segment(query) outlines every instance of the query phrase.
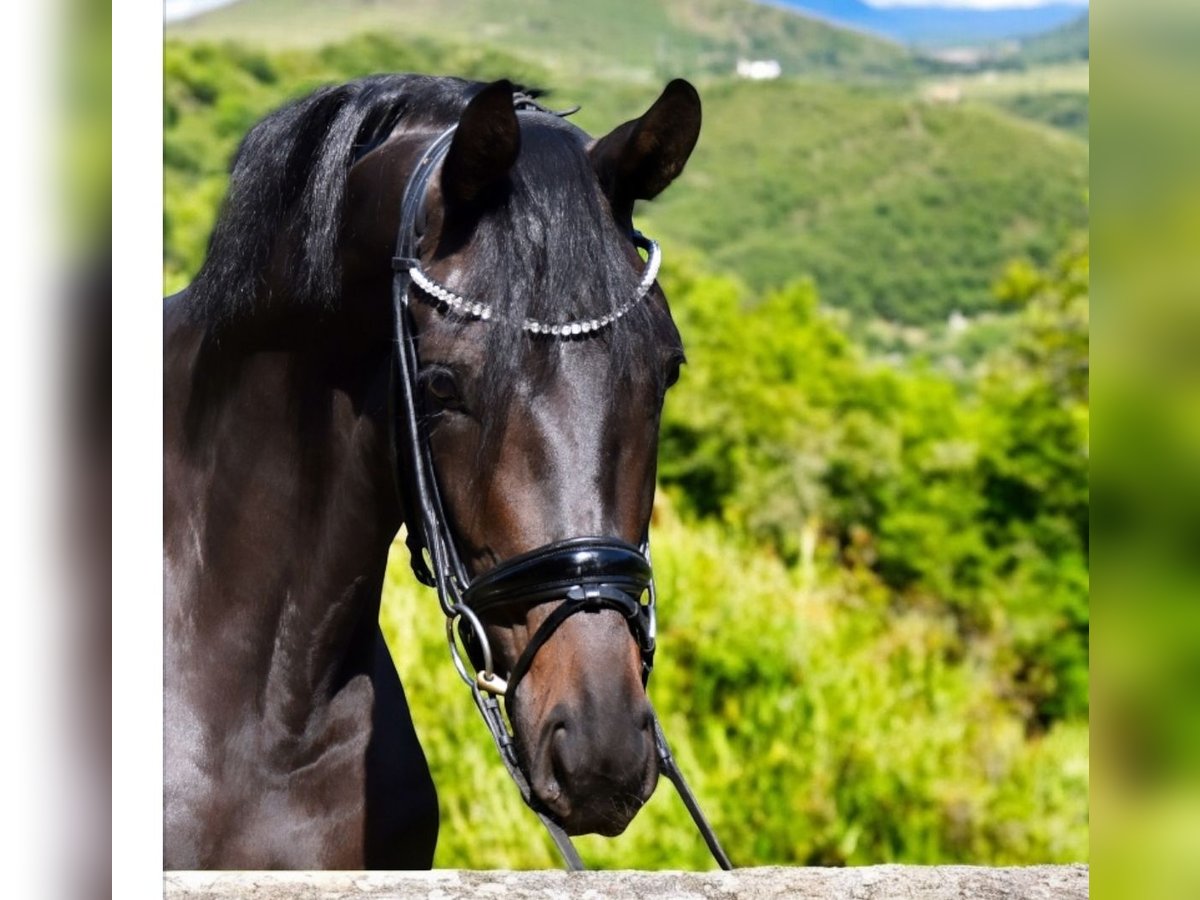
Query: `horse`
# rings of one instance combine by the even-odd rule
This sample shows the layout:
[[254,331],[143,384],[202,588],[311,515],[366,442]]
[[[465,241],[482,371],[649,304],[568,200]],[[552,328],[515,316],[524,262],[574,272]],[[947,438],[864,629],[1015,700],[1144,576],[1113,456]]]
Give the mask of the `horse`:
[[190,286],[164,303],[164,868],[429,868],[438,832],[437,794],[379,623],[382,584],[392,541],[405,526],[414,573],[446,589],[469,660],[479,664],[476,698],[505,697],[513,758],[534,806],[566,834],[620,834],[655,789],[661,755],[644,682],[654,637],[645,602],[633,600],[648,584],[647,533],[654,494],[659,421],[664,397],[684,360],[682,343],[656,276],[658,248],[633,230],[633,204],[656,197],[680,174],[698,139],[702,106],[691,84],[673,80],[644,114],[595,139],[516,85],[420,75],[379,75],[324,88],[265,117],[248,132],[234,157],[229,184],[202,266]]

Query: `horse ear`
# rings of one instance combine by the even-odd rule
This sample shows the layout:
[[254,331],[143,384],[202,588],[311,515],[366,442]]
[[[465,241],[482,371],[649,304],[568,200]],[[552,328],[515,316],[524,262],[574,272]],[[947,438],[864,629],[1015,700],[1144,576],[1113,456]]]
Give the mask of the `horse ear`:
[[516,161],[520,145],[519,126],[513,105],[513,85],[506,79],[488,85],[471,99],[462,115],[444,163],[441,178],[442,193],[448,205],[473,203],[491,186],[507,175]]
[[698,139],[701,122],[701,105],[698,93],[688,81],[677,79],[670,82],[645,115],[621,125],[591,145],[589,154],[603,190],[609,198],[614,214],[621,221],[631,220],[634,201],[653,199],[681,173]]

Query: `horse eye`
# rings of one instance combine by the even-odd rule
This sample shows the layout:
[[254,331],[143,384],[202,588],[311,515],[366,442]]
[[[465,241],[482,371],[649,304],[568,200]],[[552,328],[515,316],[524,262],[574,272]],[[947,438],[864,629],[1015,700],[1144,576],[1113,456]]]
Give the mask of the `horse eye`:
[[425,376],[423,380],[430,407],[433,411],[448,410],[461,410],[465,407],[454,375],[448,371],[443,369],[434,371]]
[[678,381],[681,373],[681,366],[685,360],[681,357],[675,357],[670,362],[665,382],[665,388],[670,388]]

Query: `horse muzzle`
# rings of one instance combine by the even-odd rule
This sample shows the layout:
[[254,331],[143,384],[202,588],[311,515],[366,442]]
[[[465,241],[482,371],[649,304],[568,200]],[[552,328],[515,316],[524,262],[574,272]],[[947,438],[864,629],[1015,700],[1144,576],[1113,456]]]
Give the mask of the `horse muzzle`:
[[[610,836],[621,833],[654,790],[658,774],[652,711],[643,689],[653,664],[654,630],[651,565],[643,551],[618,539],[583,537],[551,544],[507,560],[472,583],[463,600],[479,616],[500,606],[560,601],[535,631],[512,668],[502,693],[533,799],[571,834],[598,833]],[[631,668],[629,635],[634,638],[639,659]],[[475,631],[462,633],[469,652],[479,655],[470,645]],[[552,652],[538,656],[559,633]]]
[[629,688],[609,687],[600,703],[594,692],[585,692],[572,702],[557,702],[540,724],[529,726],[538,736],[531,752],[523,752],[533,799],[571,835],[594,833],[609,836],[621,834],[657,786],[658,770],[651,708],[640,688],[634,688],[641,696],[630,703],[624,695]]

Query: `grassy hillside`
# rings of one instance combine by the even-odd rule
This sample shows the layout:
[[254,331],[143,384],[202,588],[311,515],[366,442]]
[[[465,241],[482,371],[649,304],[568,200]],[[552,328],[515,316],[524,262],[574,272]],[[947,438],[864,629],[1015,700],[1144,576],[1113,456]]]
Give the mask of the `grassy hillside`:
[[921,94],[948,89],[957,92],[963,101],[979,101],[1026,119],[1056,128],[1086,141],[1089,129],[1089,95],[1090,69],[1087,61],[1075,61],[1006,69],[941,77],[924,83]]
[[663,76],[732,72],[738,57],[779,59],[785,73],[888,80],[917,74],[921,65],[907,50],[887,41],[836,28],[789,11],[745,0],[613,0],[603,3],[575,0],[447,0],[434,4],[413,0],[245,0],[169,27],[167,37],[188,40],[234,39],[272,47],[317,46],[371,30],[403,41],[418,37],[471,41],[505,48],[509,52],[532,54],[543,64],[560,73],[613,75],[644,80]]
[[1021,60],[1029,65],[1041,65],[1087,61],[1090,55],[1090,15],[1085,13],[1076,19],[1064,25],[1023,41],[1019,55]]
[[1088,93],[1074,92],[1047,92],[1039,93],[1019,94],[997,100],[998,106],[1022,118],[1045,124],[1064,131],[1084,140],[1088,140],[1090,125],[1090,99]]
[[[1082,86],[1074,85],[1069,87],[1022,91],[1000,99],[998,104],[1020,116],[1049,124],[1068,131],[1086,140],[1089,133],[1089,93],[1086,81]],[[1036,77],[1040,72],[1087,71],[1090,54],[1090,16],[1085,13],[1073,22],[1023,42],[1018,58],[1031,69],[1029,74]]]
[[1020,256],[1047,263],[1069,233],[1085,226],[1088,155],[1079,141],[1028,126],[981,106],[942,106],[847,86],[812,83],[738,83],[711,83],[704,89],[705,129],[687,173],[690,189],[670,192],[646,210],[646,218],[660,235],[698,247],[718,269],[738,272],[756,288],[778,285],[802,275],[812,275],[825,302],[863,316],[879,315],[916,324],[941,320],[953,310],[970,312],[994,306],[990,287],[1008,260]]

